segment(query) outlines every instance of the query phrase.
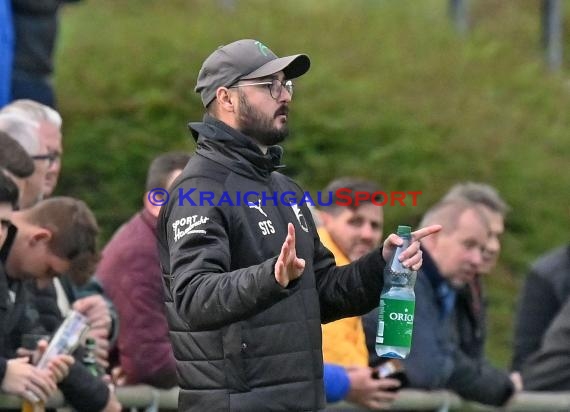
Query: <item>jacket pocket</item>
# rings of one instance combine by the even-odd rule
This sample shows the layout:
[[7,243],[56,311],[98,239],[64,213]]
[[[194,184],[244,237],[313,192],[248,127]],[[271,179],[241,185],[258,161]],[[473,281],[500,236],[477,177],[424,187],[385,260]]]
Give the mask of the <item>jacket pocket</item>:
[[244,368],[243,355],[243,351],[247,349],[247,345],[242,340],[242,329],[241,322],[237,322],[226,327],[223,332],[223,342],[224,360],[225,374],[228,388],[241,392],[249,391],[250,389],[249,385],[248,385]]

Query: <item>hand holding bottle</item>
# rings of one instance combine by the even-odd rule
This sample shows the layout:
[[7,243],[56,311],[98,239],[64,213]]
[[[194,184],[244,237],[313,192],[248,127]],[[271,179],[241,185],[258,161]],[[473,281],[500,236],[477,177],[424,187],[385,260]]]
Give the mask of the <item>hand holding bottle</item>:
[[[414,286],[416,278],[416,271],[422,266],[422,253],[420,249],[419,239],[428,236],[441,230],[441,225],[433,225],[411,233],[411,226],[398,226],[397,235],[391,234],[384,243],[383,256],[387,263],[384,270],[384,286],[380,296],[378,326],[375,349],[379,357],[404,359],[410,352],[414,319],[415,301]],[[390,247],[396,245],[394,252],[390,254]]]
[[[73,356],[63,354],[54,356],[47,364],[45,368],[40,368],[33,366],[45,352],[48,346],[47,336],[43,335],[26,334],[22,336],[22,343],[23,347],[18,349],[17,354],[23,358],[15,359],[12,365],[9,365],[11,369],[10,376],[11,381],[9,386],[13,384],[18,385],[18,381],[24,380],[27,372],[32,373],[36,384],[31,381],[23,385],[25,389],[23,393],[16,393],[25,399],[23,410],[29,409],[34,411],[38,410],[42,410],[42,406],[37,407],[38,402],[45,402],[47,398],[53,395],[57,389],[56,385],[68,375],[69,369],[74,362]],[[28,365],[21,364],[20,359],[27,360]],[[49,388],[49,392],[46,392],[45,388]],[[50,379],[46,383],[45,379]]]
[[[56,383],[60,382],[69,374],[69,370],[75,361],[74,357],[68,354],[59,354],[50,359],[47,365],[47,370],[50,371],[52,376]],[[48,346],[48,342],[42,339],[38,342],[38,346],[37,348],[40,356],[46,351]]]
[[109,305],[101,295],[90,295],[76,300],[73,304],[73,309],[85,316],[89,326],[89,330],[87,336],[95,339],[97,343],[95,355],[97,362],[101,368],[106,369],[109,365],[109,354],[110,346],[109,337],[112,325],[112,319]]
[[[432,225],[415,231],[411,233],[411,244],[400,254],[400,260],[404,267],[410,268],[415,271],[420,270],[422,263],[422,253],[420,249],[420,240],[425,237],[438,232],[442,229],[442,225]],[[403,244],[403,240],[396,234],[390,234],[385,240],[383,245],[382,256],[385,262],[389,262],[396,249]]]
[[56,384],[51,374],[48,370],[41,370],[30,364],[28,357],[22,357],[8,360],[6,366],[6,371],[1,386],[2,391],[11,394],[20,396],[32,402],[45,401],[54,394],[57,389]]

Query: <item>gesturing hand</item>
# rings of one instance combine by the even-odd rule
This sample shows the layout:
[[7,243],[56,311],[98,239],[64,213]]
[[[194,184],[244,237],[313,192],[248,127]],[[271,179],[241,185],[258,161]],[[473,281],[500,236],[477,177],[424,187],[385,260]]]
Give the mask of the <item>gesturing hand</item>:
[[292,223],[288,223],[288,233],[283,245],[279,256],[276,262],[274,271],[276,281],[284,288],[293,280],[299,278],[302,274],[305,267],[305,260],[297,257],[295,243],[295,230]]
[[[442,225],[431,225],[413,232],[412,233],[412,242],[408,248],[400,255],[402,258],[402,264],[406,267],[410,267],[416,271],[420,269],[422,265],[422,252],[420,249],[420,244],[419,240],[423,238],[438,232],[442,229]],[[382,251],[382,255],[385,261],[388,262],[390,258],[394,253],[397,247],[402,244],[402,240],[395,234],[390,234],[384,242],[384,246]]]

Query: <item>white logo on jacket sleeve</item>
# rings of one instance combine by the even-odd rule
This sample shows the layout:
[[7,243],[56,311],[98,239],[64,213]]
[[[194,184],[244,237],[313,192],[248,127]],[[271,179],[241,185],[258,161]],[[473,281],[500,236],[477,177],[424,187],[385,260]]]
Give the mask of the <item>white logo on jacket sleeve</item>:
[[207,217],[196,215],[194,215],[179,219],[172,224],[174,236],[174,242],[176,242],[183,237],[189,234],[193,233],[206,234],[206,230],[202,229],[195,229],[195,228],[208,222],[209,218]]
[[308,232],[308,225],[306,220],[299,206],[299,205],[293,203],[289,205],[292,207],[292,208],[299,223],[301,228],[306,232]]

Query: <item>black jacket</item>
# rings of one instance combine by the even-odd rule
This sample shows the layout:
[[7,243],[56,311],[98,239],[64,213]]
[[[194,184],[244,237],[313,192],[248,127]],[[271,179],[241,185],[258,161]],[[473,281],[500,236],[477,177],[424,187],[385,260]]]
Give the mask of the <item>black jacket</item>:
[[476,360],[480,361],[484,359],[485,355],[486,325],[487,312],[485,295],[482,288],[481,275],[477,275],[473,280],[473,285],[466,285],[457,291],[457,295],[455,305],[455,313],[459,346],[463,353]]
[[[179,409],[201,411],[308,411],[325,408],[320,324],[346,316],[360,315],[377,305],[382,284],[383,259],[378,249],[353,264],[336,268],[333,255],[320,243],[309,209],[304,204],[297,209],[281,203],[281,195],[287,192],[300,198],[303,192],[293,181],[277,172],[281,151],[280,147],[271,147],[266,155],[246,136],[207,115],[204,122],[190,125],[195,137],[199,133],[197,151],[172,187],[169,205],[162,208],[158,226],[161,266],[166,289],[167,312],[180,386]],[[297,255],[307,261],[303,276],[284,289],[274,279],[274,266],[286,235],[288,221],[295,225]],[[276,192],[277,201],[267,199],[252,207],[242,200],[248,190],[269,196]],[[212,206],[199,197],[213,197]],[[183,195],[196,188],[191,196],[192,202]],[[254,202],[256,196],[251,194],[247,200]]]
[[519,299],[517,315],[515,325],[514,350],[512,366],[513,370],[520,370],[530,355],[539,350],[545,333],[570,296],[570,245],[564,245],[544,255],[533,264],[527,277]]
[[[6,360],[16,357],[16,350],[22,346],[22,336],[29,333],[38,334],[47,334],[46,330],[39,324],[39,315],[37,310],[29,296],[28,289],[21,281],[9,279],[4,271],[2,262],[0,262],[0,325],[1,329],[0,338],[0,381],[4,378],[6,370]],[[68,375],[58,386],[68,403],[73,406],[76,410],[84,412],[97,412],[103,409],[108,400],[109,390],[106,384],[101,380],[94,377],[81,363],[80,359],[76,358],[76,362],[71,367]]]
[[564,245],[546,254],[534,263],[525,283],[520,299],[516,322],[514,347],[513,368],[521,371],[525,388],[531,390],[570,390],[570,245]]
[[559,312],[554,318],[545,332],[539,349],[532,353],[522,365],[521,372],[525,389],[533,391],[570,391],[570,295]]

